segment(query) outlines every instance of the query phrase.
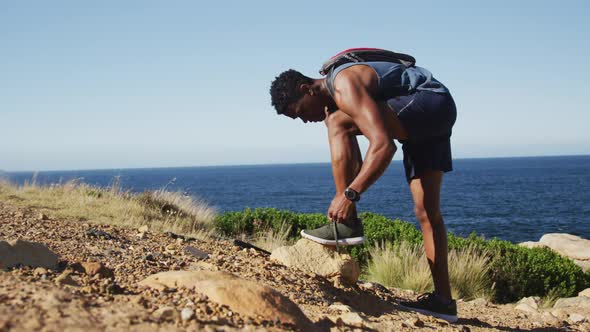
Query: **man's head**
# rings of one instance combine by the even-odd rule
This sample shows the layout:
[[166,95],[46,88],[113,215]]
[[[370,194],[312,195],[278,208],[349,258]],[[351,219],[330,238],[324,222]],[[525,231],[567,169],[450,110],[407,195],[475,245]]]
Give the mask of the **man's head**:
[[293,119],[300,118],[305,122],[311,121],[315,122],[324,120],[325,116],[324,110],[328,103],[321,88],[321,80],[315,80],[304,75],[297,71],[290,69],[280,74],[271,84],[270,92],[272,105],[274,106],[278,114],[282,114]]

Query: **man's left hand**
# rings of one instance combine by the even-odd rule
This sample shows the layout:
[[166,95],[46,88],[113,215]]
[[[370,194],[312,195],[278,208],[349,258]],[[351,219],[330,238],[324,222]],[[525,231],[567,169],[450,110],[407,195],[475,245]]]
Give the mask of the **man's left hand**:
[[335,197],[332,201],[328,211],[328,218],[333,221],[342,222],[346,221],[350,217],[354,207],[355,203],[346,198],[343,193]]

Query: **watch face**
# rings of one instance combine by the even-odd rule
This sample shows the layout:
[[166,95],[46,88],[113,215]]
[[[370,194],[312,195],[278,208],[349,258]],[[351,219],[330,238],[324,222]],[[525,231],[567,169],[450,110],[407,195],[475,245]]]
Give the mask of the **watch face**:
[[350,200],[354,200],[353,201],[357,199],[357,193],[353,190],[348,189],[346,190],[345,191],[345,197]]

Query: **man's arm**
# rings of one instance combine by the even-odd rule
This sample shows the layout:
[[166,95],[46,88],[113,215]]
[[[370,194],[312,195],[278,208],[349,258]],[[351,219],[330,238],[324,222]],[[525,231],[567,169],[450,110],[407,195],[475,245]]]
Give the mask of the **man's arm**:
[[360,193],[364,192],[371,185],[381,176],[388,166],[396,150],[393,140],[387,130],[384,117],[381,113],[379,106],[372,97],[370,92],[376,88],[376,75],[371,68],[364,66],[354,66],[340,72],[334,83],[335,89],[335,101],[341,111],[349,115],[362,133],[369,141],[369,145],[362,168],[349,187]]
[[[356,135],[361,134],[350,116],[342,112],[337,112],[332,114],[327,114],[325,123],[327,127],[330,147],[332,171],[336,190],[335,198],[342,197],[345,190],[358,174],[362,166],[362,158]],[[358,215],[354,206],[348,219],[356,220]]]

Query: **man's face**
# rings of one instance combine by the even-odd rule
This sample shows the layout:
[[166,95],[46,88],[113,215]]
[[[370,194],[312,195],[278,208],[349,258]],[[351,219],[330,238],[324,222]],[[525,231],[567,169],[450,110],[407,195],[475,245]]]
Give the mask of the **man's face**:
[[308,94],[304,94],[298,101],[290,105],[284,115],[294,119],[300,118],[304,123],[311,122],[316,122],[323,121],[325,118],[324,106],[320,99],[320,98]]

